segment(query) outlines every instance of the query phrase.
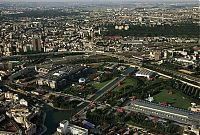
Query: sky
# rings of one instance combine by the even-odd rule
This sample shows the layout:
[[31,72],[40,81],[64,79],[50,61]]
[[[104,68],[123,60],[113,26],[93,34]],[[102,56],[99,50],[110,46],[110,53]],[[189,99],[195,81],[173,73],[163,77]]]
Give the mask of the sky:
[[27,2],[42,2],[40,1],[45,2],[90,2],[90,1],[94,2],[98,1],[99,2],[104,2],[104,1],[108,3],[109,2],[124,2],[131,1],[131,2],[135,1],[139,2],[137,1],[142,2],[149,2],[151,1],[156,2],[160,1],[158,2],[196,2],[200,1],[200,0],[0,0],[0,2],[22,2],[20,1]]

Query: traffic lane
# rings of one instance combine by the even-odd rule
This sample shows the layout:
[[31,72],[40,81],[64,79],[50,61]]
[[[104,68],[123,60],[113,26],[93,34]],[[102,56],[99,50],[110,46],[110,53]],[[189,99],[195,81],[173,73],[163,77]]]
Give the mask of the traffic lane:
[[[117,78],[110,83],[101,90],[100,90],[91,98],[89,99],[92,101],[94,101],[100,97],[106,93],[104,92],[111,90],[115,87],[116,87],[118,83],[122,81],[122,80],[126,78],[123,76],[121,76]],[[91,107],[89,105],[91,104],[84,102],[86,103],[83,103],[80,107],[79,105],[79,109],[76,110],[77,112],[74,116],[78,115],[85,111],[88,107]]]
[[119,80],[123,80],[121,79],[125,77],[121,76],[119,77],[118,77],[107,85],[103,88],[96,92],[94,96],[89,99],[89,100],[93,100],[92,101],[99,97],[100,96],[108,90],[119,83],[121,81]]

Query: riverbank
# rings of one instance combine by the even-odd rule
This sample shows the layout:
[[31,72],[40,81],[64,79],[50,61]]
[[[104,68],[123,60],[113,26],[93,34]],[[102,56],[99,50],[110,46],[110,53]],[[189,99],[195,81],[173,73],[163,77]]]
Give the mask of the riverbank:
[[46,113],[45,112],[41,112],[43,113],[42,118],[42,123],[44,124],[41,125],[42,127],[41,126],[42,130],[38,135],[42,135],[47,131],[47,127],[44,125],[46,118]]
[[46,104],[55,109],[61,111],[71,111],[75,109],[73,108],[74,109],[69,109],[59,108],[52,105],[54,104],[50,103],[46,103]]

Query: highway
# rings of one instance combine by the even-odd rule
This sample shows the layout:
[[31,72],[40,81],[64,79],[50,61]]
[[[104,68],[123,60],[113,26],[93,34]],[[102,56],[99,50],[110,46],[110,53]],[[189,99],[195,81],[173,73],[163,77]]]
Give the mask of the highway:
[[[80,115],[82,113],[90,107],[91,103],[97,103],[95,102],[108,92],[114,88],[127,77],[125,76],[128,75],[128,72],[125,71],[126,74],[123,74],[118,77],[115,78],[99,90],[90,98],[88,100],[80,98],[70,95],[66,95],[83,102],[78,108],[80,108],[81,109],[77,109],[77,113],[74,116]],[[173,76],[167,75],[158,71],[150,69],[147,67],[148,70],[152,70],[152,71],[156,72],[161,75],[166,76],[169,78],[173,78],[187,84],[195,87],[200,88],[200,87],[196,85],[189,82],[187,82],[183,80],[180,79],[182,78],[186,79],[189,81],[194,81],[198,83],[200,82],[199,79],[199,78],[192,77],[188,75],[186,77],[186,75],[182,73],[178,73],[175,71],[170,71],[166,69],[163,69],[164,71],[168,73],[168,72],[177,76]],[[117,58],[120,60],[124,60],[124,62],[128,62],[131,66],[132,65],[140,67],[143,62],[135,59],[133,58],[129,58],[119,55],[111,53],[103,52],[89,52],[87,53],[94,54],[102,54],[111,57]],[[54,53],[46,54],[32,54],[31,56],[47,55],[66,54],[63,52],[52,52]],[[20,57],[20,55],[18,56],[10,56],[13,57]],[[151,66],[155,67],[156,66],[150,65]],[[26,94],[28,93],[24,93],[22,94]],[[56,58],[55,60],[57,60]]]
[[[19,55],[5,56],[0,57],[0,61],[5,60],[13,59],[25,57],[37,57],[48,56],[52,56],[50,55],[55,56],[53,55],[57,56],[55,55],[69,54],[69,55],[75,53],[79,54],[77,53],[83,53],[83,54],[87,52],[79,51],[73,51],[71,52],[53,52],[43,53],[31,54]],[[86,53],[90,53],[92,52],[88,52]]]
[[[127,62],[136,65],[141,66],[143,62],[134,58],[128,58],[121,55],[116,54],[112,53],[97,51],[96,52],[90,51],[85,51],[87,52],[81,51],[75,51],[71,52],[56,52],[42,53],[34,54],[20,55],[6,56],[0,57],[0,61],[6,59],[18,58],[23,57],[37,57],[53,55],[69,54],[76,53],[82,53],[86,54],[86,53],[91,55],[91,54],[95,55],[96,54],[100,54],[105,55],[111,57],[118,58],[116,59],[123,60],[125,62]],[[180,78],[174,78],[176,79],[183,78],[188,80],[189,81],[193,81],[200,84],[200,78],[199,78],[185,74],[175,71],[174,71],[167,69],[155,66],[148,64],[149,67],[153,67],[164,72],[166,72],[175,75]],[[57,62],[65,60],[68,58],[71,58],[70,55],[69,57],[65,57],[62,59],[51,59],[53,60],[49,63],[58,61]],[[80,58],[81,58],[85,57],[82,55],[77,56]],[[73,56],[71,57],[74,58]],[[183,79],[182,81],[184,81]],[[192,85],[194,85],[193,83]]]

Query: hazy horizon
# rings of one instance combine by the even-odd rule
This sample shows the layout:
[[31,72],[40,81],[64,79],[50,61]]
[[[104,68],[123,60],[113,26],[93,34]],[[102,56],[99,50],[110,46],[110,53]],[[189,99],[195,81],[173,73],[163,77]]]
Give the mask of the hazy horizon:
[[95,3],[104,2],[108,3],[111,2],[113,3],[118,2],[160,2],[158,3],[163,2],[169,2],[174,3],[181,2],[179,3],[185,2],[190,3],[191,1],[191,3],[195,2],[199,2],[200,0],[0,0],[0,2],[82,2],[80,3],[89,2],[95,2],[93,3],[97,2]]

